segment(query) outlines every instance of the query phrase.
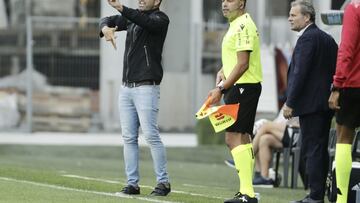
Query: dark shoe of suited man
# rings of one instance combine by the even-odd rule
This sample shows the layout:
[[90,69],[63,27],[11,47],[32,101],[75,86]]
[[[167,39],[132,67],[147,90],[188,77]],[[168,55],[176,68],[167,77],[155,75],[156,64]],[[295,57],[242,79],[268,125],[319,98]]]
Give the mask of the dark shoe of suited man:
[[289,203],[324,203],[324,201],[322,200],[314,200],[311,198],[310,197],[308,194],[304,199],[297,201],[292,201]]

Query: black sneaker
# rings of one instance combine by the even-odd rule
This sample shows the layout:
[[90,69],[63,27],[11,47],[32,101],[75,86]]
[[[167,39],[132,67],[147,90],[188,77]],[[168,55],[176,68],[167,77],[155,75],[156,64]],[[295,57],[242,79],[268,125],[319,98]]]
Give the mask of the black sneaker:
[[228,166],[232,168],[235,168],[235,165],[234,160],[228,159],[223,162]]
[[242,194],[239,192],[236,194],[235,195],[233,199],[225,200],[224,203],[258,203],[258,202],[257,198],[253,197],[254,198],[249,197],[248,195]]
[[150,195],[157,196],[167,196],[169,192],[170,194],[171,188],[170,183],[158,183],[157,185],[151,193]]
[[264,178],[263,176],[260,176],[253,179],[253,186],[256,187],[271,188],[275,187],[274,186],[274,181],[272,179],[268,178]]
[[254,173],[254,177],[253,178],[255,179],[259,177],[261,177],[261,173],[259,171],[255,171]]
[[136,195],[140,194],[140,189],[141,188],[130,185],[128,185],[124,187],[120,192],[123,194],[132,195]]

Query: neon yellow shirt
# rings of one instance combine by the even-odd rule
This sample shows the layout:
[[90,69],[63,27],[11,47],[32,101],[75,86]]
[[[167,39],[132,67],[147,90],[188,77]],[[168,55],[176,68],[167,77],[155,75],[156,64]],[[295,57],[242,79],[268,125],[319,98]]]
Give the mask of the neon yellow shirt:
[[260,46],[259,35],[255,24],[248,13],[246,13],[233,20],[230,24],[230,26],[226,34],[223,39],[222,46],[222,61],[224,74],[227,79],[237,63],[237,52],[242,51],[250,51],[249,67],[240,78],[236,83],[240,84],[247,83],[258,83],[262,81],[262,70],[260,56]]

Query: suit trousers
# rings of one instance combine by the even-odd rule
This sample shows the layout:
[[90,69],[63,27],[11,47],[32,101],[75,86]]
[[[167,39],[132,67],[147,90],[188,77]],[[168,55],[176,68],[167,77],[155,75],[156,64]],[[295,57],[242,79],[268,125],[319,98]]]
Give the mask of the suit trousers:
[[302,141],[301,154],[305,157],[306,163],[306,174],[310,190],[310,197],[315,200],[324,200],[326,180],[329,164],[329,156],[327,148],[328,148],[329,131],[331,126],[331,122],[333,115],[333,111],[323,111],[299,116],[301,132],[302,136]]

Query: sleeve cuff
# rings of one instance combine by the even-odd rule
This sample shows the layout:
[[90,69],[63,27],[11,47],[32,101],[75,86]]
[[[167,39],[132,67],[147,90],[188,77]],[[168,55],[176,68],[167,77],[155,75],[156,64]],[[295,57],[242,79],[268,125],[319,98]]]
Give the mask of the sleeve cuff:
[[333,84],[332,82],[333,86],[334,86],[338,88],[341,88],[343,86],[343,82],[342,82],[341,78],[335,75],[333,78]]
[[293,109],[294,107],[292,106],[294,106],[292,102],[290,101],[288,101],[284,104],[287,104],[285,105]]

